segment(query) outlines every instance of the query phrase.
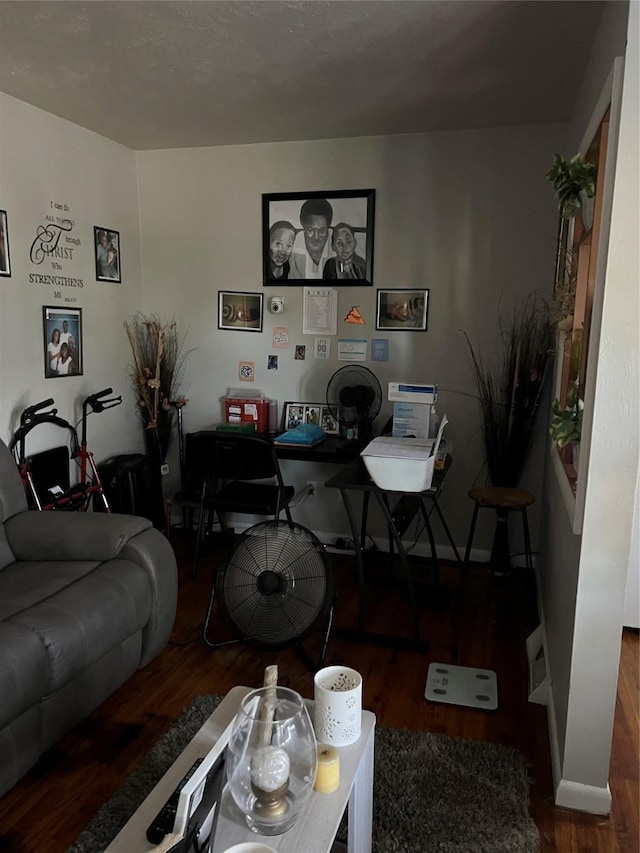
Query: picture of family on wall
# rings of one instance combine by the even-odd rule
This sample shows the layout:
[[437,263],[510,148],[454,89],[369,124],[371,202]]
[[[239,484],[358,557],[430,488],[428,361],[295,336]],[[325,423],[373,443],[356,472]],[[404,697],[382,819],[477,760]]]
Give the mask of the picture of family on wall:
[[43,306],[43,330],[44,352],[45,378],[54,378],[82,374],[82,332],[81,309],[58,308]]
[[335,283],[341,281],[351,284],[372,285],[373,248],[374,190],[351,190],[347,191],[263,195],[263,238],[264,284],[298,284],[311,280]]

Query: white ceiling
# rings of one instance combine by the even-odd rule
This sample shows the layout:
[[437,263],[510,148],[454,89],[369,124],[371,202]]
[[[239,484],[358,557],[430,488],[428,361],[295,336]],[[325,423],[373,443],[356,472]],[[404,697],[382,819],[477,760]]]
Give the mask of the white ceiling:
[[117,0],[94,0],[90,2],[3,0],[0,4],[0,90],[135,149],[184,147],[358,136],[568,121],[604,3],[593,0],[355,0]]

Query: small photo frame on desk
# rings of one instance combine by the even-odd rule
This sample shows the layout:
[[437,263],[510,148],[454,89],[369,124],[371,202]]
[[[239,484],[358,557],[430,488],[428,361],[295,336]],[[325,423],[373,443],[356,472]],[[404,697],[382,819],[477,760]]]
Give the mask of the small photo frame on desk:
[[284,406],[283,425],[283,432],[294,429],[302,424],[313,424],[320,427],[329,435],[339,435],[339,424],[332,415],[327,405],[320,403],[290,402],[286,402]]

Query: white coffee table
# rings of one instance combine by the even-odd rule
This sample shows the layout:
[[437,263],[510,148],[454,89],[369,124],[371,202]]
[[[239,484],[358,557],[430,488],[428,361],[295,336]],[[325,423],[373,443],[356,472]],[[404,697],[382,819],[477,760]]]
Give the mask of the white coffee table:
[[[349,803],[348,840],[348,853],[371,853],[372,837],[375,714],[363,710],[361,736],[355,744],[340,748],[340,787],[332,794],[312,793],[307,807],[290,830],[283,835],[267,837],[257,835],[249,830],[241,813],[236,807],[226,785],[223,792],[217,828],[212,853],[222,853],[233,845],[246,841],[261,841],[280,853],[329,853],[345,808]],[[236,687],[231,690],[109,846],[104,853],[146,853],[155,849],[146,838],[146,829],[164,803],[197,758],[205,755],[221,735],[236,714],[242,699],[252,688]],[[314,703],[308,702],[310,712]]]

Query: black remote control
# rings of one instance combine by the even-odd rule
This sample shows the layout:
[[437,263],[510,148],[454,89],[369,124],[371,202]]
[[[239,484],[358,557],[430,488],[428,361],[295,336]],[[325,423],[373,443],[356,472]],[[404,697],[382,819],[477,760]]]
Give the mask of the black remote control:
[[158,814],[146,830],[146,837],[150,843],[157,845],[169,834],[173,831],[180,793],[197,768],[203,762],[203,758],[197,759],[172,793]]

